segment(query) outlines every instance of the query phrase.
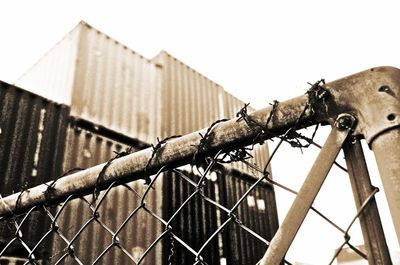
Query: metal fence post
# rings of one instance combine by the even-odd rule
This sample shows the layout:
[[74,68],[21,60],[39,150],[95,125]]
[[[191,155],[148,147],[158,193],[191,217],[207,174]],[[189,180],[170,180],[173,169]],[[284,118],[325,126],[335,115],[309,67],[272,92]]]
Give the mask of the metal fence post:
[[[395,128],[381,134],[374,139],[371,145],[373,151],[377,162],[378,168],[382,181],[390,209],[398,240],[400,244],[400,128]],[[400,118],[400,114],[394,117],[399,120]]]
[[[370,265],[383,264],[392,264],[388,248],[386,242],[377,205],[375,199],[373,198],[368,202],[368,206],[361,213],[359,218],[367,252],[368,262]],[[353,142],[347,140],[343,147],[349,175],[354,197],[357,209],[360,209],[361,206],[373,192],[374,189],[371,183],[360,140],[357,139]]]
[[331,82],[326,85],[329,92],[332,94],[330,112],[328,116],[332,117],[334,112],[347,109],[357,117],[359,122],[354,135],[362,136],[367,142],[375,155],[381,177],[396,230],[398,240],[400,243],[400,143],[400,69],[389,67],[377,67],[359,73],[354,75]]

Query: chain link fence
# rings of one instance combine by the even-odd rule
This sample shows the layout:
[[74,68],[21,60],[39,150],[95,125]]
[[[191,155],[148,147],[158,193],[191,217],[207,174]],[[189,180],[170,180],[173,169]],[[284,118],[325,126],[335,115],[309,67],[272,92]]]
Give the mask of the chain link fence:
[[[6,259],[12,264],[213,264],[272,264],[261,260],[278,228],[274,189],[281,189],[294,195],[298,192],[272,179],[270,166],[278,150],[285,144],[302,150],[311,146],[322,148],[314,139],[319,127],[319,122],[308,136],[300,132],[301,128],[308,126],[316,113],[327,108],[326,102],[328,94],[323,80],[313,84],[304,97],[306,101],[301,104],[295,103],[290,110],[287,105],[274,101],[262,117],[247,113],[247,104],[239,111],[235,120],[218,120],[204,130],[185,136],[174,136],[157,142],[148,149],[133,153],[129,150],[119,152],[106,163],[86,170],[74,169],[59,178],[35,188],[25,190],[7,197],[0,197],[2,239],[0,253],[0,264],[6,264]],[[368,196],[360,202],[357,211],[347,227],[341,227],[325,215],[323,210],[310,206],[312,210],[333,229],[343,235],[343,241],[329,259],[329,264],[333,264],[344,247],[348,246],[363,259],[368,259],[368,254],[351,243],[350,229],[358,218],[368,211],[378,189],[373,187]],[[267,160],[261,165],[254,162],[253,150],[268,139],[274,140],[274,147]],[[123,202],[130,201],[128,208],[118,209]],[[347,169],[335,161],[337,167],[347,173]],[[284,259],[283,264],[296,264],[292,261]],[[235,139],[237,134],[245,136],[240,140]],[[241,172],[238,168],[246,168],[246,173]],[[43,215],[46,220],[39,223],[35,220],[43,220]]]

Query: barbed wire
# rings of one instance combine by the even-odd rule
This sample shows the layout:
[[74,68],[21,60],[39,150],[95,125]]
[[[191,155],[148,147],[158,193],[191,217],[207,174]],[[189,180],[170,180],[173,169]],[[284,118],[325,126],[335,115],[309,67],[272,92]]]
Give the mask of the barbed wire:
[[[149,168],[163,147],[167,145],[171,139],[181,137],[180,135],[168,137],[162,140],[157,137],[157,143],[151,146],[152,152],[146,164],[143,176],[145,183],[141,188],[143,192],[139,192],[129,184],[113,182],[104,187],[104,177],[108,168],[116,159],[132,153],[132,149],[120,152],[106,162],[96,178],[96,182],[92,190],[91,199],[83,194],[71,194],[62,202],[57,204],[56,210],[49,208],[55,205],[48,204],[35,206],[23,213],[14,214],[20,212],[19,205],[24,193],[29,192],[28,188],[22,189],[15,203],[14,211],[0,194],[0,200],[7,208],[11,214],[11,218],[0,217],[0,221],[6,221],[14,226],[7,229],[13,232],[7,232],[10,239],[1,249],[0,257],[6,256],[7,251],[11,251],[13,245],[18,241],[25,253],[26,264],[40,264],[45,257],[40,255],[39,249],[48,247],[47,241],[61,240],[61,249],[55,249],[53,244],[52,254],[48,259],[56,264],[67,263],[70,258],[78,264],[100,264],[105,256],[117,250],[128,260],[134,264],[143,264],[159,246],[164,246],[166,255],[163,261],[167,264],[179,264],[183,259],[194,264],[212,264],[207,258],[209,249],[218,248],[220,238],[229,239],[228,232],[234,229],[236,242],[240,236],[258,247],[253,256],[246,254],[257,265],[265,250],[269,246],[273,231],[269,236],[258,227],[250,222],[246,223],[244,216],[245,200],[249,201],[262,187],[264,192],[277,187],[294,194],[298,192],[273,179],[268,169],[276,153],[284,143],[301,150],[313,146],[321,148],[314,140],[320,125],[316,125],[310,137],[297,132],[304,126],[302,122],[305,114],[309,112],[313,115],[319,111],[327,112],[328,108],[326,103],[329,93],[324,87],[325,81],[321,79],[313,84],[307,92],[308,100],[299,116],[292,127],[279,134],[268,129],[277,117],[279,102],[273,100],[271,111],[264,123],[258,121],[248,113],[248,103],[236,113],[237,122],[244,121],[250,130],[257,131],[250,145],[218,150],[211,155],[206,154],[214,137],[213,129],[228,119],[221,119],[214,122],[207,128],[204,135],[200,134],[200,139],[196,146],[190,167],[173,168],[169,165],[162,166],[155,175],[149,176]],[[145,214],[149,220],[153,220],[161,230],[142,251],[136,254],[130,249],[129,240],[121,236],[123,229],[129,229],[131,223],[141,214]],[[149,194],[156,189],[156,183],[166,181],[167,176],[173,185],[172,178],[183,183],[181,187],[186,187],[188,196],[180,198],[176,205],[167,205],[172,210],[167,214],[161,214],[154,209]],[[229,196],[229,187],[219,185],[227,181],[215,184],[211,175],[216,172],[226,172],[226,178],[230,177],[228,171],[237,170],[228,166],[233,162],[242,163],[255,172],[245,189],[242,189],[230,203],[217,196]],[[102,219],[108,216],[101,208],[112,192],[119,187],[136,198],[138,203],[133,209],[124,209],[129,215],[119,220],[119,224],[113,228]],[[346,245],[366,260],[367,255],[351,244],[349,230],[357,219],[365,210],[378,191],[377,187],[364,202],[346,229],[343,229],[319,210],[312,206],[311,210],[344,235],[344,240],[328,264],[332,264]],[[84,234],[94,225],[111,240],[99,248],[99,252],[89,261],[84,258],[85,254],[76,250],[82,248]],[[200,235],[194,235],[192,240],[183,234],[193,230],[196,225],[193,221],[187,222],[193,226],[184,226],[185,222],[181,223],[181,216],[190,211],[198,211],[196,215],[201,215],[208,211],[214,212],[214,219],[204,221],[215,224],[214,229]],[[89,219],[75,231],[61,226],[63,213],[78,200],[89,213]],[[38,211],[51,223],[49,229],[42,235],[38,235],[38,240],[33,244],[27,240],[22,227],[27,224],[29,218],[34,218]],[[263,144],[266,138],[276,137],[278,141],[268,159],[261,166],[255,163],[254,151],[257,144]],[[56,190],[56,183],[60,178],[82,169],[78,168],[67,172],[49,183],[45,193],[46,199],[51,200],[53,194]],[[220,258],[229,254],[230,242],[222,243],[223,249],[217,251]],[[178,194],[164,194],[165,197],[181,196]],[[346,168],[335,162],[344,172]],[[292,264],[288,260],[284,260],[284,264]],[[273,218],[263,215],[258,218]],[[221,189],[226,194],[219,195]],[[210,193],[212,187],[215,194]],[[195,241],[200,237],[202,241]],[[254,212],[260,214],[261,210]]]

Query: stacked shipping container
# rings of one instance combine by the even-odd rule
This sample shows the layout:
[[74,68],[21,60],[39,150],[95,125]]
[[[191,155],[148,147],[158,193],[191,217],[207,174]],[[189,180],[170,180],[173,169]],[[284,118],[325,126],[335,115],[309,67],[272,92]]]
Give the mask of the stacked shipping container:
[[69,105],[71,109],[71,115],[76,116],[107,127],[111,129],[146,142],[152,142],[159,134],[161,97],[160,92],[160,70],[158,66],[148,60],[85,23],[83,21],[49,52],[32,68],[27,71],[15,84],[53,100]]
[[[172,135],[185,134],[208,126],[217,119],[232,118],[245,104],[229,94],[221,87],[167,53],[162,52],[152,60],[148,60],[83,22],[73,30],[32,68],[20,78],[17,84],[51,99],[69,106],[71,115],[68,119],[68,129],[64,122],[63,131],[58,131],[60,145],[67,143],[63,158],[63,171],[78,167],[88,167],[105,162],[114,156],[113,151],[118,151],[130,146],[137,150],[150,145],[158,136],[162,138]],[[218,210],[198,198],[174,223],[178,234],[197,249],[226,217]],[[255,263],[266,247],[261,244],[255,244],[242,230],[233,226],[225,232],[207,253],[207,260],[213,264],[220,259],[242,264]],[[252,195],[255,203],[249,201],[239,208],[238,216],[246,225],[270,240],[277,227],[277,217],[273,189],[267,185],[259,188]],[[232,206],[251,184],[254,172],[239,163],[227,168],[218,168],[210,180],[206,192],[213,199],[225,205]],[[173,172],[163,176],[149,198],[149,205],[164,218],[168,218],[189,195],[190,187]],[[164,228],[162,224],[145,216],[139,216],[126,227],[121,237],[127,249],[136,255],[142,253]],[[123,186],[113,189],[100,209],[107,221],[114,230],[137,204],[138,199]],[[110,243],[109,234],[98,227],[90,227],[75,243],[76,252],[82,261],[89,263]],[[59,220],[60,228],[68,228],[65,232],[69,240],[91,214],[86,203],[78,198],[67,206]],[[170,243],[167,238],[155,248],[145,260],[145,264],[158,264],[167,262]],[[268,157],[267,145],[255,146],[253,163],[263,166]],[[123,265],[128,261],[120,252],[105,257],[104,264],[118,263]],[[193,255],[181,251],[175,258],[178,263],[185,264],[192,261]],[[129,184],[131,188],[141,193],[145,188],[142,181]],[[52,242],[57,249],[65,248],[65,243],[56,239]],[[228,255],[228,253],[239,253],[245,249],[252,255]],[[195,178],[195,171],[187,169],[187,174]],[[57,160],[58,174],[48,175],[53,177],[59,174],[61,162]],[[263,219],[254,219],[255,214],[261,214]],[[31,130],[34,136],[38,131]],[[98,241],[99,236],[105,240]],[[207,220],[201,217],[207,215]],[[52,153],[53,149],[46,152]]]
[[[0,81],[0,177],[1,181],[0,188],[0,194],[4,196],[17,192],[53,179],[61,174],[66,134],[66,129],[68,122],[69,110],[67,106],[58,104],[23,90]],[[33,212],[33,217],[25,222],[22,229],[26,243],[33,247],[48,229],[50,220],[44,216]],[[8,226],[3,223],[0,227],[0,247],[8,243],[6,239],[12,235],[12,226]],[[10,251],[22,255],[27,254],[20,245],[14,244]],[[40,248],[36,254],[42,258],[49,257],[50,252],[44,248]]]
[[[195,131],[209,126],[216,120],[224,118],[234,118],[237,113],[245,104],[228,93],[220,86],[164,51],[151,60],[145,58],[85,23],[82,22],[73,30],[34,66],[30,69],[18,80],[16,84],[35,93],[39,93],[43,96],[71,106],[71,115],[82,118],[147,143],[154,143],[157,137],[163,138],[173,135],[180,135]],[[268,156],[268,150],[266,146],[257,147],[256,163],[262,167]],[[54,91],[61,91],[58,97],[54,95]],[[65,57],[70,59],[59,59]]]

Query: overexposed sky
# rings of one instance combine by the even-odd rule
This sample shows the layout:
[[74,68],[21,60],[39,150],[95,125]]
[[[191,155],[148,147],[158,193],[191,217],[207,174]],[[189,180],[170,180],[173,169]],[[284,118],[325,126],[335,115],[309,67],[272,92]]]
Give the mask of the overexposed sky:
[[[82,0],[58,1],[21,1],[0,1],[0,80],[12,83],[81,20],[86,22],[149,59],[160,51],[165,50],[219,84],[235,96],[257,108],[266,106],[275,99],[281,101],[303,94],[308,87],[307,83],[324,78],[329,81],[372,67],[383,65],[400,66],[400,8],[396,1],[294,1],[230,1],[226,0],[184,1],[86,1]],[[309,241],[316,242],[324,235],[323,224],[317,225],[311,222],[300,243],[295,242],[297,247]],[[344,211],[337,198],[332,199],[336,191],[326,191],[320,201],[334,209],[332,215],[353,210],[354,206]],[[298,260],[319,264],[327,259],[318,257],[323,251],[308,252],[301,249],[292,255]],[[398,245],[391,229],[389,246],[396,249]],[[301,159],[305,159],[310,168],[314,154],[304,154]],[[349,186],[344,202],[353,205]],[[295,164],[294,157],[284,154],[281,159],[289,159],[288,163]],[[298,188],[301,183],[301,178],[288,185]],[[338,219],[345,224],[352,216]],[[330,245],[324,247],[328,253],[333,253]],[[290,204],[285,202],[281,208],[288,208]],[[385,220],[389,218],[386,211]],[[286,174],[291,171],[281,171]]]
[[308,82],[313,82],[321,78],[332,80],[372,67],[382,65],[400,66],[399,59],[400,36],[399,32],[400,18],[396,1],[228,1],[222,0],[190,1],[76,1],[21,1],[0,1],[1,14],[0,19],[0,79],[12,82],[16,79],[81,20],[85,21],[147,57],[152,57],[162,49],[166,50],[219,84],[238,97],[258,108],[266,105],[274,99],[283,100],[305,92]]

